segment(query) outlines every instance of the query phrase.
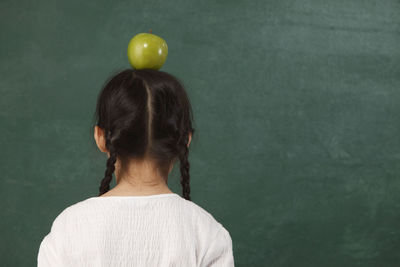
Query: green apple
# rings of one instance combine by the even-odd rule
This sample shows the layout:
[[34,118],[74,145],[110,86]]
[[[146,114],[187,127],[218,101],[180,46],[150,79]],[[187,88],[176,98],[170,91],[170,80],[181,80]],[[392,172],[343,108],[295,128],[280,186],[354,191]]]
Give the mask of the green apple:
[[128,45],[127,53],[129,61],[132,67],[136,69],[144,69],[146,68],[158,70],[164,63],[167,57],[168,49],[166,41],[162,38],[154,34],[152,34],[150,29],[150,33],[140,33],[134,36],[130,41]]

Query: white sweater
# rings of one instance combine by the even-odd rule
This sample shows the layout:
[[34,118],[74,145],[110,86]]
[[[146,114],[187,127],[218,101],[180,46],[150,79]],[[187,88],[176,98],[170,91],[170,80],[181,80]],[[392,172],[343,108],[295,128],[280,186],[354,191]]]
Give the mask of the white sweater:
[[208,212],[193,202],[187,200],[174,193],[146,196],[122,196],[92,197],[72,205],[63,210],[55,219],[51,227],[51,231],[43,238],[38,251],[37,262],[39,267],[54,266],[58,267],[71,266],[77,267],[86,266],[95,267],[146,266],[210,266],[229,267],[234,266],[234,261],[231,238],[229,232]]

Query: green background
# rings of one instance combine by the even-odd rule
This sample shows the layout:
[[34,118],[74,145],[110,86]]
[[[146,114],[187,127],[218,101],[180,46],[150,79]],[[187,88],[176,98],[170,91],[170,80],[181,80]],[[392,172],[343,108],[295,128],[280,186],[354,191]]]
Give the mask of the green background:
[[[1,40],[0,47],[1,199],[1,266],[35,266],[39,243],[49,231],[53,219],[67,206],[96,195],[106,167],[106,155],[97,150],[93,137],[93,115],[97,95],[104,81],[115,71],[130,67],[126,54],[128,42],[136,33],[152,31],[167,41],[169,52],[166,62],[161,69],[175,75],[184,81],[193,106],[196,132],[190,151],[192,200],[212,214],[232,235],[235,266],[400,266],[400,1],[379,1],[346,0],[326,1],[309,0],[299,1],[192,1],[184,0],[162,1],[9,1],[0,2]],[[174,192],[182,194],[176,167],[168,182]]]

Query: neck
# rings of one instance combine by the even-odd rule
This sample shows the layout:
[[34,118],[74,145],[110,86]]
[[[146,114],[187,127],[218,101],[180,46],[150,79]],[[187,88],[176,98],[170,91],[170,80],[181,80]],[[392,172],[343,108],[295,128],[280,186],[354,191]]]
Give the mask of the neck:
[[174,193],[168,188],[167,181],[168,177],[162,177],[156,170],[156,168],[147,161],[140,162],[134,162],[132,161],[126,169],[126,171],[122,173],[118,159],[115,165],[116,186],[101,196],[132,196],[151,195],[169,193]]

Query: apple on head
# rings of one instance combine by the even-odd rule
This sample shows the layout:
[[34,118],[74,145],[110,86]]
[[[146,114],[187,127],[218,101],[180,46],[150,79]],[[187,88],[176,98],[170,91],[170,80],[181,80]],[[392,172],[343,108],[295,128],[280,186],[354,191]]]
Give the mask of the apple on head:
[[166,41],[162,38],[156,35],[152,34],[150,29],[150,33],[140,33],[134,36],[130,41],[128,45],[127,55],[130,63],[133,68],[138,69],[144,69],[146,68],[158,70],[164,63],[167,57],[168,49]]

